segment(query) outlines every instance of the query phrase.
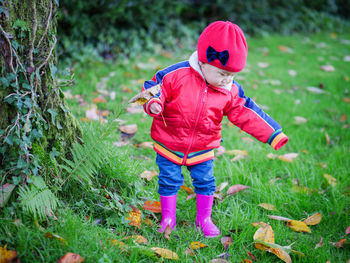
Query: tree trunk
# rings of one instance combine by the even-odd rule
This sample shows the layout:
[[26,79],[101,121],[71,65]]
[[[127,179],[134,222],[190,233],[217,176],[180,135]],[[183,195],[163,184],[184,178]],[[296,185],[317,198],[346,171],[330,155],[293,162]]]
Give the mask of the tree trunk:
[[79,124],[69,111],[65,103],[63,94],[59,88],[55,79],[57,58],[55,54],[57,21],[56,16],[58,0],[0,0],[0,63],[1,67],[0,78],[0,186],[7,177],[28,175],[49,172],[55,177],[53,167],[61,157],[67,157],[72,144],[81,136],[81,130]]

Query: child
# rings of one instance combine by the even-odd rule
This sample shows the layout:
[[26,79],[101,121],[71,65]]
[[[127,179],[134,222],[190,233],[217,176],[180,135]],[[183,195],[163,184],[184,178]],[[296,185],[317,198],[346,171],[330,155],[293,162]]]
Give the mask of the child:
[[156,163],[159,167],[159,190],[162,214],[159,232],[164,232],[167,226],[173,229],[176,224],[176,204],[177,192],[183,183],[183,177],[180,166],[185,165],[190,172],[197,197],[197,208],[196,225],[204,234],[207,238],[220,236],[220,231],[212,221],[211,216],[213,197],[216,187],[213,169],[214,148],[219,148],[221,139],[221,121],[225,115],[231,122],[263,143],[268,143],[277,150],[288,142],[288,138],[282,131],[280,125],[258,107],[249,97],[245,97],[244,92],[240,85],[234,80],[234,76],[244,68],[247,55],[247,46],[244,34],[238,26],[230,22],[217,21],[211,24],[203,31],[198,40],[197,51],[192,54],[188,61],[177,63],[157,72],[151,80],[144,83],[143,90],[150,88],[157,84],[161,84],[161,91],[144,105],[146,113],[154,117],[151,129],[151,136],[155,143],[154,148],[157,153]]

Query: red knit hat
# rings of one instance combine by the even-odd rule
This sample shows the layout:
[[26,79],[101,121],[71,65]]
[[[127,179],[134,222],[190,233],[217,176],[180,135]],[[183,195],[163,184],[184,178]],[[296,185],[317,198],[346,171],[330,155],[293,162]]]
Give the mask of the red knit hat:
[[227,21],[216,21],[207,26],[201,34],[199,38],[197,48],[199,61],[209,64],[221,69],[232,72],[239,72],[245,67],[248,49],[245,37],[243,32],[237,25]]

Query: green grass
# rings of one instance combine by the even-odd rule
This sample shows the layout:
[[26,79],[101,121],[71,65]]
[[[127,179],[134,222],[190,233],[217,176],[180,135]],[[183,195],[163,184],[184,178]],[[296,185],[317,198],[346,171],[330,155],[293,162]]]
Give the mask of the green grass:
[[[242,138],[250,136],[229,125],[226,118],[223,122],[223,146],[228,150],[237,149],[249,151],[249,158],[236,162],[230,162],[232,156],[224,155],[215,159],[215,173],[218,185],[223,182],[246,185],[251,187],[235,195],[226,197],[222,203],[216,202],[213,211],[213,218],[224,235],[230,235],[234,242],[226,251],[231,255],[229,262],[239,262],[248,257],[247,250],[255,255],[260,262],[280,262],[276,256],[258,250],[254,247],[253,236],[256,230],[250,223],[257,221],[269,222],[274,230],[276,243],[285,247],[294,242],[293,249],[305,253],[304,259],[292,255],[293,262],[346,262],[350,257],[349,245],[340,249],[331,244],[345,237],[345,229],[350,225],[349,188],[350,149],[349,116],[342,121],[341,116],[350,114],[350,104],[343,99],[349,98],[350,76],[350,62],[345,62],[343,58],[350,55],[350,34],[334,36],[328,33],[314,35],[276,36],[248,39],[249,51],[247,69],[240,73],[238,80],[245,90],[246,95],[255,99],[258,104],[267,107],[265,111],[281,124],[291,141],[277,153],[272,148],[257,141],[245,142]],[[225,251],[218,238],[206,239],[194,228],[195,212],[195,199],[186,201],[186,193],[180,189],[177,210],[177,229],[171,233],[171,239],[167,240],[156,231],[156,220],[153,227],[142,224],[141,230],[127,225],[128,203],[140,208],[144,217],[150,214],[141,209],[144,200],[158,200],[156,177],[150,182],[136,178],[144,170],[157,170],[154,150],[137,148],[132,145],[150,140],[150,126],[152,119],[143,113],[131,114],[124,111],[119,117],[128,124],[137,124],[139,130],[131,140],[131,145],[115,149],[116,153],[111,155],[111,161],[99,175],[99,182],[112,192],[117,192],[126,203],[122,209],[103,210],[98,204],[109,204],[104,195],[84,192],[77,186],[70,188],[70,192],[62,193],[63,204],[57,212],[58,221],[49,220],[40,223],[45,231],[38,230],[31,218],[16,212],[16,206],[2,211],[0,233],[1,245],[8,244],[8,249],[17,250],[22,262],[55,262],[67,252],[79,253],[88,262],[152,262],[156,260],[149,251],[152,246],[170,249],[178,254],[181,262],[208,262]],[[143,80],[151,79],[158,66],[163,67],[187,58],[191,53],[190,49],[181,54],[145,56],[141,55],[134,60],[111,63],[92,62],[84,66],[77,65],[74,69],[76,81],[71,93],[81,95],[88,104],[97,96],[96,85],[104,79],[108,90],[117,92],[115,101],[107,98],[107,103],[99,104],[98,109],[116,112],[122,107],[127,107],[126,101],[141,90]],[[267,215],[277,215],[299,220],[307,217],[317,212],[322,213],[322,221],[317,225],[311,227],[312,234],[295,232],[281,222],[269,219]],[[126,235],[139,234],[148,239],[148,244],[141,247],[129,243],[128,253],[110,245],[109,239],[121,240]],[[291,163],[266,158],[268,153],[280,154],[299,153],[298,158]],[[85,117],[86,106],[80,106],[76,100],[67,100],[72,111],[78,119]],[[199,241],[209,246],[196,251],[195,258],[184,254],[192,241]],[[319,190],[311,194],[294,192],[293,187],[296,181],[302,186]],[[59,235],[67,241],[66,246],[57,240],[44,237],[47,231]],[[259,207],[260,202],[274,204],[278,211],[267,211]],[[311,93],[306,89],[311,86],[316,87],[322,86],[325,94]],[[337,184],[331,187],[324,177],[327,173],[336,178]],[[300,116],[308,119],[305,124],[296,125],[294,116]],[[336,71],[326,72],[319,68],[327,64],[333,65]],[[184,169],[185,185],[192,187],[189,173]],[[12,221],[19,217],[24,226],[16,227]],[[279,46],[288,46],[293,53],[287,53],[280,50]],[[314,249],[321,236],[324,244],[321,248]],[[258,66],[259,62],[269,63],[269,67],[263,69]],[[150,65],[148,69],[140,69],[140,62]],[[289,75],[288,70],[295,70],[297,74],[294,78]],[[117,130],[113,140],[120,141],[120,135]],[[132,93],[122,92],[122,87],[131,89]],[[119,175],[123,177],[122,184],[116,184]],[[319,167],[320,162],[326,164],[326,168]],[[327,145],[326,133],[331,141]],[[277,179],[274,184],[270,183],[270,179]],[[93,224],[97,219],[101,220],[99,224]]]

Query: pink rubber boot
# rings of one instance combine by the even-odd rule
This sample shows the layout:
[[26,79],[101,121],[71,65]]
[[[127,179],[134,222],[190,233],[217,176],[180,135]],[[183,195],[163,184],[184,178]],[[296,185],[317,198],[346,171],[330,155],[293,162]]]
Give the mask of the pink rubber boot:
[[196,226],[199,230],[200,228],[204,234],[206,238],[211,238],[219,236],[221,233],[218,227],[216,227],[211,218],[212,208],[214,196],[213,195],[209,196],[198,194],[197,195],[197,211]]
[[176,211],[177,193],[176,195],[168,196],[161,196],[160,194],[160,199],[162,214],[162,219],[160,224],[160,228],[156,231],[163,233],[168,225],[172,230],[175,228],[176,224]]

